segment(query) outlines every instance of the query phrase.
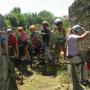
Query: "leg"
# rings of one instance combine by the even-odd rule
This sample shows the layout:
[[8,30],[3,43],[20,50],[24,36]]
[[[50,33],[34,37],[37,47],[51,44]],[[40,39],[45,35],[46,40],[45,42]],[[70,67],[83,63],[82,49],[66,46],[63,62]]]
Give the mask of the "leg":
[[26,58],[30,58],[28,48],[28,46],[25,46],[24,49],[24,53]]
[[56,48],[56,57],[55,64],[59,64],[59,60],[61,51],[61,47],[58,45]]
[[67,57],[66,53],[66,49],[64,44],[63,48],[64,56],[64,60],[66,63],[66,55]]
[[18,46],[15,47],[16,51],[16,56],[20,57],[19,56],[19,51]]

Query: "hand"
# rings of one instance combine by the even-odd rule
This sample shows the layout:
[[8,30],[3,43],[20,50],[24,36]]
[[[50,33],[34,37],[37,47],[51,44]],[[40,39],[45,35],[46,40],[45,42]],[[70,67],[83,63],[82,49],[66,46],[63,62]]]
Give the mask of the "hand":
[[90,34],[90,31],[86,31],[86,33]]

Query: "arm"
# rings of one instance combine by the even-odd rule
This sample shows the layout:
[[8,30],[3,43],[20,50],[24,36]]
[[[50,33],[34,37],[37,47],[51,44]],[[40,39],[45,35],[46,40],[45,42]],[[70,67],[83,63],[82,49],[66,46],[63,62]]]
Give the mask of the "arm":
[[78,40],[82,40],[83,39],[89,34],[90,34],[90,31],[86,31],[85,33],[78,37]]
[[66,39],[66,32],[64,28],[63,30],[63,34]]

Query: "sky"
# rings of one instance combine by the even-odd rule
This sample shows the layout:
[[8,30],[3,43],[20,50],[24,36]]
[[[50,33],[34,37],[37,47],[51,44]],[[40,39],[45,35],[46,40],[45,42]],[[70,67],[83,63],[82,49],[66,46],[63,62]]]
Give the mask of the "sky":
[[26,13],[31,12],[32,13],[33,12],[37,12],[38,13],[43,10],[46,10],[51,12],[56,16],[61,16],[68,15],[68,7],[75,1],[73,0],[0,0],[0,14],[4,15],[5,14],[9,13],[14,7],[19,7],[20,8],[22,13],[24,13],[28,12]]

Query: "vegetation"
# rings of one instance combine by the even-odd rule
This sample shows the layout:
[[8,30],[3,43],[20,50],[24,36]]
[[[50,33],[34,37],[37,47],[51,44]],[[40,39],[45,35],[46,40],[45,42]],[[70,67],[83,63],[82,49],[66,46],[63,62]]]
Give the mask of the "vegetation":
[[[49,11],[43,10],[42,11],[38,13],[34,12],[36,13],[22,13],[20,8],[18,7],[16,7],[12,9],[11,12],[5,15],[4,16],[0,15],[0,22],[2,22],[2,25],[0,24],[1,27],[4,27],[6,24],[6,27],[18,27],[19,26],[28,27],[32,24],[42,24],[40,23],[44,20],[48,21],[50,25],[53,25],[54,23],[54,21],[57,17],[53,15],[54,14]],[[64,23],[65,28],[67,28],[69,24],[68,19],[69,18],[62,17],[64,18],[60,17],[64,20],[65,24]]]

